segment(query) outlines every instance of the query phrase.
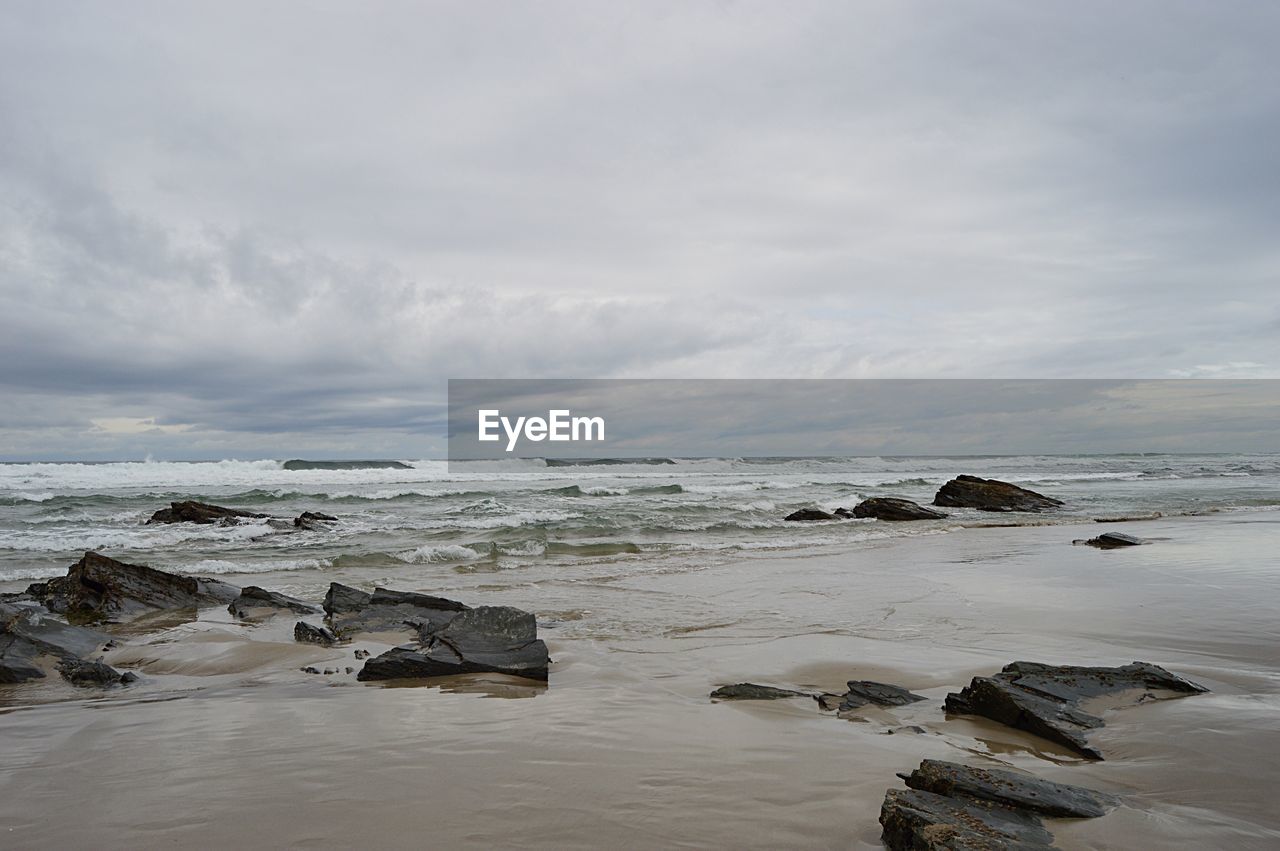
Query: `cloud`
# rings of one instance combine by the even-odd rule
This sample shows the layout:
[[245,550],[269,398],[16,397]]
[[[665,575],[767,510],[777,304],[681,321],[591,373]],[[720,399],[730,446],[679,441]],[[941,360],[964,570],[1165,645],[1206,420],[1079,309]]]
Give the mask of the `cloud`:
[[[1272,42],[1280,11],[1260,4],[1225,15],[1196,3],[927,5],[910,3],[656,3],[630,8],[554,3],[489,10],[462,3],[345,5],[18,3],[0,21],[0,393],[0,457],[255,453],[426,453],[439,445],[446,377],[1280,376],[1280,252],[1273,239],[1280,208],[1278,65]],[[150,417],[183,433],[94,433],[93,421]]]

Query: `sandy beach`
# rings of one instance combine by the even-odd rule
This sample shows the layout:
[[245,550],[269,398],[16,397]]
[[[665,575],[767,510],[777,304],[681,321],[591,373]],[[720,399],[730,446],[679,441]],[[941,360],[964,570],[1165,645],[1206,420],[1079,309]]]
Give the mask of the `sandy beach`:
[[[289,613],[248,626],[219,609],[204,609],[199,621],[135,636],[107,657],[144,675],[134,687],[88,696],[55,679],[5,688],[0,724],[6,742],[0,824],[12,847],[335,846],[631,847],[880,848],[877,818],[885,791],[924,757],[1011,767],[1121,795],[1124,806],[1099,820],[1047,820],[1061,848],[1269,848],[1280,842],[1280,825],[1269,797],[1280,777],[1270,755],[1280,751],[1280,629],[1273,618],[1280,517],[1263,511],[1114,524],[1153,543],[1106,553],[1070,543],[1091,525],[979,528],[830,549],[648,562],[644,571],[610,574],[606,565],[499,572],[449,570],[427,583],[369,568],[222,577],[318,600],[329,581],[427,591],[474,604],[509,604],[535,611],[554,660],[548,686],[496,675],[471,675],[402,688],[355,681],[353,651],[377,642],[327,649],[293,643]],[[975,717],[946,717],[940,706],[946,694],[1016,659],[1097,666],[1152,661],[1210,688],[1212,693],[1108,712],[1092,738],[1108,759],[1093,763],[1038,738]],[[850,679],[876,679],[909,687],[929,700],[840,720],[809,701],[716,704],[707,697],[713,687],[741,681],[836,692]],[[330,676],[301,673],[307,664],[340,671]]]

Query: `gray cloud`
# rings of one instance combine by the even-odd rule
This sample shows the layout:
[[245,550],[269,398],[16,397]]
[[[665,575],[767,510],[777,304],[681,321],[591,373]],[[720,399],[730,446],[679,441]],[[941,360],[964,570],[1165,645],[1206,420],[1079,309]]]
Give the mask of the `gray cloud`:
[[[1278,376],[1280,166],[1273,141],[1280,128],[1280,11],[1261,3],[1216,10],[1197,3],[1070,4],[756,3],[647,4],[630,9],[586,3],[313,5],[15,2],[0,17],[0,393],[0,457],[207,457],[225,454],[427,454],[441,450],[445,377]],[[124,418],[184,429],[120,431],[92,424]]]

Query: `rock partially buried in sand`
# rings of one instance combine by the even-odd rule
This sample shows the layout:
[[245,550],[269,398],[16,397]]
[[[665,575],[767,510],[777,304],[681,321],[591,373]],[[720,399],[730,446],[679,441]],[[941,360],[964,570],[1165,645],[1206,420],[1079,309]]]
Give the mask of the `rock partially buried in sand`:
[[850,681],[846,684],[849,690],[843,697],[843,704],[851,708],[871,704],[884,707],[905,705],[926,700],[923,696],[915,694],[899,686],[871,681]]
[[1147,542],[1137,537],[1121,533],[1106,533],[1091,539],[1073,541],[1073,543],[1091,546],[1101,549],[1113,549],[1141,545]]
[[934,497],[933,506],[968,508],[993,512],[1037,512],[1051,509],[1064,505],[1062,501],[1006,482],[967,475],[961,475],[943,485]]
[[194,501],[171,502],[169,508],[157,510],[148,521],[148,524],[188,522],[202,525],[215,524],[231,525],[246,519],[264,519],[269,515],[250,512]]
[[814,697],[814,695],[803,692],[749,683],[739,683],[718,688],[710,693],[710,698],[716,700],[767,700],[786,699],[802,697]]
[[872,518],[888,521],[905,521],[943,519],[949,515],[920,505],[910,500],[893,497],[875,497],[863,501],[854,507],[851,512],[852,516],[858,518]]
[[337,583],[332,583],[323,604],[331,629],[340,636],[361,632],[408,629],[419,633],[425,626],[433,630],[443,627],[461,612],[469,611],[470,607],[462,603],[433,595],[376,588],[372,594]]
[[294,638],[296,642],[315,644],[322,646],[332,646],[340,640],[328,627],[314,625],[303,621],[295,623]]
[[797,510],[783,518],[787,521],[796,522],[813,522],[831,520],[837,519],[837,515],[819,509],[809,508]]
[[42,606],[28,604],[16,605],[4,603],[0,605],[0,683],[17,683],[46,677],[45,663],[52,660],[60,665],[77,665],[84,657],[98,653],[110,640],[106,634],[97,631],[63,623],[50,616],[50,612]]
[[92,621],[134,616],[148,611],[191,609],[230,602],[239,596],[241,589],[224,582],[178,575],[146,566],[125,563],[88,551],[82,559],[70,567],[66,576],[29,586],[28,592],[52,611],[64,614],[71,620]]
[[65,659],[59,665],[59,671],[63,678],[74,685],[91,686],[104,686],[129,684],[137,680],[136,674],[128,672],[122,673],[100,660]]
[[255,609],[282,609],[304,614],[315,614],[321,611],[320,606],[277,592],[267,590],[257,586],[248,586],[242,589],[238,597],[228,606],[228,610],[234,617],[247,618],[252,616]]
[[426,678],[471,673],[498,673],[544,681],[548,678],[549,655],[545,643],[537,638],[535,615],[514,608],[483,606],[458,613],[442,628],[423,631],[419,644],[400,646],[367,661],[357,676],[360,681],[412,678]]
[[1149,663],[1137,662],[1114,668],[1099,667],[1055,666],[1029,662],[1014,662],[992,677],[976,677],[960,692],[947,695],[944,706],[947,713],[983,716],[1011,727],[1029,732],[1062,745],[1090,759],[1103,760],[1101,752],[1087,743],[1087,731],[1104,726],[1103,720],[1078,708],[1083,700],[1131,691],[1142,691],[1140,700],[1156,698],[1152,690],[1167,692],[1166,698],[1208,692],[1205,688]]
[[1115,797],[1081,787],[1050,782],[1033,776],[997,769],[986,769],[926,759],[909,775],[901,775],[910,788],[887,790],[880,816],[883,843],[892,851],[975,851],[991,849],[1020,849],[1053,848],[1053,838],[1039,816],[1091,818],[1101,816],[1119,803]]
[[975,767],[925,758],[918,769],[903,777],[909,788],[951,796],[962,795],[1033,811],[1043,815],[1068,818],[1097,818],[1119,805],[1119,799],[1114,796],[1077,786],[1052,782],[1031,775],[1000,769]]

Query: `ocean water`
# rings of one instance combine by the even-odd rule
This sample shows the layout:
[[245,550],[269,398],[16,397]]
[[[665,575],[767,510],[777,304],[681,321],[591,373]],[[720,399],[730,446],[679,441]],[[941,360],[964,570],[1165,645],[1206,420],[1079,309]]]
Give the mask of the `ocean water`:
[[[393,580],[399,570],[411,575],[417,565],[496,571],[540,562],[547,566],[609,563],[615,571],[709,553],[831,547],[886,537],[944,534],[966,526],[995,523],[1077,523],[1096,517],[1157,513],[1167,516],[1222,511],[1270,509],[1280,506],[1280,455],[1151,455],[682,459],[667,463],[561,466],[535,460],[454,463],[435,460],[406,461],[407,469],[285,469],[282,460],[259,461],[0,464],[0,583],[58,576],[86,550],[194,574],[256,573],[368,567]],[[868,496],[903,496],[927,505],[940,485],[961,472],[1007,480],[1066,500],[1065,509],[1045,515],[1001,515],[953,509],[948,520],[899,524],[854,520],[799,525],[782,519],[795,508],[852,506]],[[198,499],[289,519],[307,509],[339,516],[331,532],[276,530],[264,520],[232,526],[145,525],[151,512],[182,499]]]

